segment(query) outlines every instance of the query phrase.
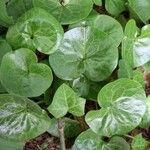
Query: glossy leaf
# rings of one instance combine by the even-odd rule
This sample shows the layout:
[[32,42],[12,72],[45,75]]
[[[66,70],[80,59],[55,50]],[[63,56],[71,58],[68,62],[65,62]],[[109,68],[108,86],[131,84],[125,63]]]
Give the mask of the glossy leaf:
[[124,140],[126,139],[122,139],[124,138],[117,136],[115,136],[111,138],[109,142],[104,144],[102,148],[102,150],[130,150],[130,145]]
[[102,146],[103,142],[101,139],[101,137],[93,132],[91,129],[89,129],[85,131],[80,134],[76,139],[74,144],[72,148],[72,150],[82,150],[80,149],[85,150],[100,150]]
[[[85,27],[79,27],[72,29],[65,33],[64,38],[62,41],[62,43],[57,51],[49,57],[50,64],[56,75],[60,78],[66,80],[73,80],[79,77],[83,74],[89,79],[93,81],[101,81],[105,79],[110,76],[112,72],[116,67],[118,59],[118,51],[116,47],[118,46],[122,39],[122,30],[120,27],[119,23],[110,17],[104,15],[100,15],[94,19],[95,21],[92,25],[89,21],[89,26]],[[104,21],[105,23],[107,22],[108,23],[104,25]]]
[[[78,121],[67,118],[63,118],[64,126],[64,133],[66,138],[71,138],[77,136],[81,131],[79,124],[79,123]],[[57,119],[54,119],[54,117],[51,121],[51,125],[49,129],[46,131],[48,132],[52,135],[56,137],[59,137],[58,128],[58,123]]]
[[23,48],[12,52],[7,53],[4,57],[3,57],[1,65],[1,81],[3,85],[9,93],[13,93],[24,96],[29,97],[35,97],[40,95],[46,91],[52,83],[53,77],[51,69],[46,65],[41,63],[37,63],[37,59],[36,55],[32,51],[28,49]]
[[96,134],[90,129],[89,129],[85,131],[80,134],[75,141],[74,145],[73,146],[72,150],[82,150],[80,149],[85,150],[130,150],[130,145],[122,138],[118,136],[112,137],[109,142],[105,142],[101,139],[103,138],[97,134]]
[[107,11],[111,14],[115,16],[117,16],[122,12],[126,10],[125,4],[126,2],[126,0],[105,0],[105,7]]
[[93,1],[91,0],[65,0],[61,1],[57,0],[33,0],[34,6],[42,8],[46,10],[56,18],[60,23],[64,25],[67,24],[71,24],[79,21],[87,17],[91,11],[93,6]]
[[150,12],[150,8],[149,10],[150,6],[150,1],[148,0],[141,0],[143,1],[139,0],[128,0],[128,4],[129,6],[140,19],[145,23],[150,19],[150,14],[149,16]]
[[114,41],[112,42],[114,43],[111,43],[117,47],[119,46],[122,40],[123,36],[123,31],[121,26],[119,22],[113,18],[107,15],[99,15],[97,12],[93,11],[92,11],[88,17],[81,21],[75,24],[69,26],[71,27],[69,28],[82,27],[80,26],[84,27],[91,26],[92,28],[96,28],[104,33],[108,36],[108,40]]
[[5,0],[0,0],[0,11],[1,9],[0,16],[0,25],[7,27],[8,27],[13,24],[13,20],[11,16],[8,16],[6,8]]
[[35,8],[31,9],[24,14],[18,19],[16,24],[10,27],[6,36],[7,39],[11,46],[15,49],[22,48],[20,47],[28,48],[34,51],[36,50],[36,49],[42,53],[47,54],[53,53],[58,47],[63,36],[63,30],[61,26],[56,19],[44,10],[39,8]]
[[78,78],[72,81],[71,80],[71,84],[70,82],[72,88],[78,95],[82,97],[86,97],[88,95],[90,86],[90,83],[86,77],[82,76]]
[[49,112],[56,118],[60,118],[66,115],[67,113],[68,112],[76,116],[80,116],[84,115],[84,109],[85,103],[85,99],[78,97],[74,91],[67,85],[66,84],[62,84],[57,90],[54,96],[53,100],[51,104],[48,108]]
[[43,110],[35,103],[26,98],[21,97],[12,95],[4,94],[0,95],[0,138],[13,142],[14,141],[19,142],[24,142],[37,136],[41,134],[47,130],[50,126],[51,123],[49,118],[44,110]]
[[131,144],[132,148],[132,150],[146,150],[149,142],[144,139],[141,134],[139,134],[135,136]]
[[101,135],[106,136],[110,136],[118,134],[118,135],[122,135],[127,133],[139,125],[146,110],[146,98],[145,93],[142,87],[142,85],[135,81],[128,79],[120,79],[108,84],[102,88],[98,95],[98,102],[99,104],[102,108],[99,110],[94,110],[87,113],[86,118],[85,118],[87,123],[93,131]]

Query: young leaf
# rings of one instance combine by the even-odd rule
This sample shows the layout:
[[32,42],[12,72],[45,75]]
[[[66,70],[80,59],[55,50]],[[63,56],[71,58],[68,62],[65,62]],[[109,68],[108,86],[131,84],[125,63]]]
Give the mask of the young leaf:
[[3,27],[8,27],[13,24],[13,20],[12,17],[8,16],[6,8],[5,0],[0,0],[0,11],[1,9],[0,16],[0,25],[5,26]]
[[37,136],[43,133],[44,132],[49,128],[51,123],[50,119],[44,110],[43,110],[35,103],[26,98],[21,97],[12,95],[5,94],[1,94],[0,97],[0,113],[1,111],[0,120],[0,138],[13,142],[24,142]]
[[75,141],[74,145],[73,146],[72,150],[82,150],[80,149],[85,150],[130,150],[130,145],[122,138],[118,136],[112,137],[109,142],[105,142],[101,139],[103,138],[97,134],[96,134],[90,129],[89,129],[85,131],[80,134]]
[[124,138],[117,136],[115,136],[111,138],[109,142],[104,144],[102,148],[102,150],[130,150],[130,145],[124,140],[126,139],[122,139]]
[[139,0],[128,0],[128,4],[130,8],[131,9],[132,9],[137,16],[145,23],[150,19],[150,14],[149,16],[150,12],[150,8],[149,10],[150,6],[150,1],[148,0],[141,0],[143,1]]
[[33,3],[35,7],[39,7],[44,9],[46,10],[56,18],[61,24],[65,25],[67,24],[71,24],[79,21],[87,17],[91,11],[93,6],[93,1],[91,0],[65,0],[61,1],[57,0],[33,0]]
[[135,136],[131,144],[132,148],[132,150],[146,150],[147,147],[149,142],[144,139],[141,134],[139,134]]
[[142,87],[142,85],[135,81],[128,79],[120,79],[108,84],[102,88],[98,95],[98,102],[99,104],[102,108],[99,110],[94,110],[87,113],[86,118],[85,118],[87,123],[93,131],[101,135],[106,136],[110,136],[115,135],[117,134],[122,135],[127,133],[139,125],[146,110],[146,98],[145,93]]
[[116,68],[118,60],[118,52],[117,48],[119,45],[122,39],[122,29],[120,25],[117,21],[110,17],[105,15],[99,15],[94,19],[94,23],[90,22],[88,22],[88,26],[86,27],[79,27],[72,29],[65,33],[64,38],[58,50],[54,54],[50,55],[49,59],[51,67],[52,67],[56,75],[60,78],[66,80],[73,80],[79,77],[83,74],[89,79],[93,81],[101,81],[105,79],[111,75],[112,71]]
[[125,4],[126,2],[126,0],[105,0],[105,7],[107,11],[111,14],[115,16],[117,16],[122,12],[126,10]]
[[[64,126],[64,133],[66,138],[71,138],[76,136],[80,134],[81,130],[79,124],[79,122],[78,121],[67,118],[63,118],[63,121],[65,125]],[[54,119],[54,117],[51,121],[51,125],[49,129],[46,131],[48,132],[52,135],[56,137],[59,137],[58,128],[58,123],[57,119]]]
[[32,8],[24,14],[18,19],[16,24],[10,27],[7,33],[6,37],[11,46],[15,49],[22,48],[20,47],[28,48],[34,51],[37,49],[39,51],[45,54],[49,54],[54,52],[58,47],[63,36],[63,30],[61,26],[56,19],[44,10],[39,8]]
[[139,70],[135,70],[134,72],[133,70],[133,80],[137,81],[138,82],[142,85],[143,88],[145,88],[144,78],[144,74],[140,71]]
[[1,65],[1,75],[1,81],[3,85],[9,93],[14,93],[23,96],[30,97],[34,97],[39,96],[46,91],[51,84],[53,79],[53,77],[51,69],[46,65],[41,63],[37,63],[37,59],[36,55],[32,51],[28,49],[23,48],[12,52],[7,53],[4,57],[3,57]]
[[80,134],[76,139],[74,144],[72,148],[72,150],[100,150],[102,146],[103,142],[101,139],[101,137],[93,132],[91,129],[89,129],[85,131]]
[[67,113],[68,112],[76,116],[80,116],[84,115],[84,109],[85,103],[85,99],[78,97],[74,91],[67,85],[66,84],[62,84],[57,90],[54,96],[53,100],[51,104],[48,108],[49,112],[56,118],[60,118],[66,115]]

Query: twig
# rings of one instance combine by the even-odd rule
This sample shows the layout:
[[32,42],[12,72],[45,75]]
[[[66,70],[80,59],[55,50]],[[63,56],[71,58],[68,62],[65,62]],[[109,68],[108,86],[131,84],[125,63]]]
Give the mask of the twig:
[[134,137],[130,135],[123,135],[128,138],[133,139]]
[[62,119],[60,119],[62,118],[58,119],[58,130],[60,138],[60,140],[61,150],[66,150],[65,142],[64,129],[65,125]]

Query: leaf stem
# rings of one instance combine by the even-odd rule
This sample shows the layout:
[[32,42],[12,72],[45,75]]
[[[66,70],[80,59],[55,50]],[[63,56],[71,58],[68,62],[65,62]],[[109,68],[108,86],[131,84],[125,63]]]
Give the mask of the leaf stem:
[[61,150],[66,150],[65,142],[64,129],[65,125],[62,119],[60,117],[58,120],[58,130],[60,138],[60,140]]

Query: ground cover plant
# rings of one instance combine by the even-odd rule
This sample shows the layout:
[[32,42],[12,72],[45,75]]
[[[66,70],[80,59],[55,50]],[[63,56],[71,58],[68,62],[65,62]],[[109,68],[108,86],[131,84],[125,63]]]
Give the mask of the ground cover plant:
[[0,103],[0,150],[34,150],[64,150],[68,149],[77,150],[148,150],[150,146],[150,78],[150,1],[148,0],[44,0],[1,0],[0,3]]

